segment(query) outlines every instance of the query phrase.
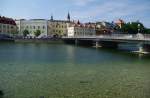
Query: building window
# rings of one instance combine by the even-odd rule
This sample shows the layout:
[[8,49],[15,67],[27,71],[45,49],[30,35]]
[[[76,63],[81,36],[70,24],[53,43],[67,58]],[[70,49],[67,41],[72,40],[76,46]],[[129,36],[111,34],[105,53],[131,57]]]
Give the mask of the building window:
[[3,25],[3,29],[4,28],[7,26]]
[[43,29],[45,29],[45,26],[43,26]]
[[38,29],[40,29],[40,26],[38,26]]

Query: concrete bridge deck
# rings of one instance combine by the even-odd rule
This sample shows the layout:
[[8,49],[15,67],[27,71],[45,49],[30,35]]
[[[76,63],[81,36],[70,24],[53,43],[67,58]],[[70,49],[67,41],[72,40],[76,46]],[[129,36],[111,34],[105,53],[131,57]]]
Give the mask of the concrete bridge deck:
[[103,39],[110,40],[130,40],[145,41],[150,41],[150,34],[112,34],[110,35],[105,35],[93,36],[95,35],[87,36],[80,36],[66,37],[61,37],[64,39],[77,39],[92,40],[96,39],[99,40],[97,39],[102,40],[100,39],[105,40]]
[[91,36],[80,36],[66,37],[62,37],[63,40],[68,41],[74,41],[75,44],[81,43],[84,44],[88,44],[95,45],[95,47],[98,47],[99,45],[102,46],[113,46],[118,47],[118,44],[122,43],[135,44],[137,47],[139,52],[140,50],[141,52],[145,50],[148,51],[150,51],[150,34],[110,34],[112,35],[107,35]]

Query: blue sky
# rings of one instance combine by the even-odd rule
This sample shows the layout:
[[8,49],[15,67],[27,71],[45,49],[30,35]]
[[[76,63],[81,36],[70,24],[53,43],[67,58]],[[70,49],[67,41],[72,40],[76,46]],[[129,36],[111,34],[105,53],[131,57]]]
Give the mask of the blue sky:
[[117,20],[119,17],[127,22],[131,21],[135,21],[140,20],[145,26],[150,28],[150,0],[0,0],[0,15],[10,17],[17,19],[23,18],[27,19],[40,18],[49,19],[52,13],[54,17],[54,19],[66,19],[66,18],[68,11],[70,12],[71,16],[72,19],[77,20],[79,19],[80,21],[85,22],[92,21],[90,22],[101,21],[109,21],[109,22]]

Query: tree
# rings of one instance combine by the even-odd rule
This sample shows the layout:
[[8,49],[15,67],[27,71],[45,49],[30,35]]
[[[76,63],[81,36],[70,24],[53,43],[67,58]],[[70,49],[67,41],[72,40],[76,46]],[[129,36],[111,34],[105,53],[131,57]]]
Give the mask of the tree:
[[12,34],[14,37],[18,35],[17,34],[20,32],[18,31],[14,32],[12,32]]
[[34,33],[34,34],[37,38],[41,33],[41,31],[40,30],[36,30]]
[[147,34],[150,34],[150,29],[146,28],[145,28],[144,32]]
[[23,36],[26,37],[29,33],[29,31],[25,29],[23,32]]
[[[124,24],[121,29],[122,32],[126,32],[132,34],[137,34],[138,33],[138,28],[140,31],[139,32],[141,33],[145,33],[144,30],[145,32],[145,28],[143,24],[139,22],[133,22],[125,24]],[[140,26],[137,25],[141,24],[140,25]]]

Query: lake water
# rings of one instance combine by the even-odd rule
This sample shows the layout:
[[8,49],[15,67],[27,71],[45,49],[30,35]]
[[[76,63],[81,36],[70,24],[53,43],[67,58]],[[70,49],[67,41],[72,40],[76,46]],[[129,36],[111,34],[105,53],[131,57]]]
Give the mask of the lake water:
[[150,98],[150,55],[138,55],[131,53],[118,51],[118,50],[109,49],[105,49],[101,48],[97,49],[89,47],[82,47],[63,44],[26,44],[4,43],[0,43],[0,90],[2,90],[4,94],[4,98]]

